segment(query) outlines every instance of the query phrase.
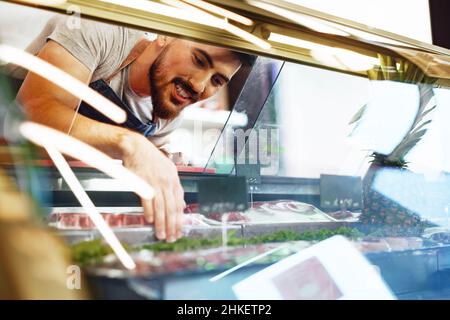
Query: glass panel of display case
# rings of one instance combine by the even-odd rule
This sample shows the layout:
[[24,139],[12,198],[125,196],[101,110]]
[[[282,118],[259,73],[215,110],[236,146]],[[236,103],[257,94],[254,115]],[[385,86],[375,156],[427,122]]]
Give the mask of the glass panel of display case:
[[[252,56],[248,55],[250,62],[244,64],[223,88],[210,98],[194,103],[185,108],[175,128],[163,140],[168,143],[161,144],[158,138],[150,137],[159,147],[163,147],[177,165],[180,172],[200,173],[213,171],[203,170],[224,128],[250,127],[249,115],[255,120],[257,116],[241,108],[240,112],[231,112],[252,67],[251,64]],[[66,30],[78,30],[84,21],[91,23],[90,27],[95,27],[96,23],[100,26],[105,26],[104,22],[94,22],[78,15],[69,16],[3,2],[0,5],[1,10],[0,17],[0,43],[20,49],[35,53],[43,46],[44,39],[42,35],[49,36],[56,23],[65,25]],[[1,70],[6,75],[13,94],[17,93],[27,72],[14,64],[4,65],[3,60],[0,64]],[[82,172],[86,165],[78,161],[71,161],[70,163],[75,170]],[[148,40],[152,40],[158,35],[148,32],[144,34]],[[124,32],[135,34],[140,31],[136,29],[123,28]],[[141,110],[138,116],[142,119],[147,117],[146,112]],[[27,17],[27,21],[17,22],[25,16]],[[63,130],[69,133],[71,125]],[[76,122],[76,114],[74,113],[72,122]],[[160,127],[166,125],[158,122],[156,126]],[[87,188],[96,188],[89,184]],[[41,162],[45,165],[50,165],[46,162]]]
[[[332,213],[330,208],[325,208],[322,197],[333,198],[333,192],[327,189],[327,194],[320,194],[322,201],[318,208],[327,211],[337,217],[353,211],[358,215],[357,221],[366,227],[369,233],[375,230],[391,236],[402,235],[419,236],[438,227],[449,227],[448,204],[450,197],[448,146],[446,142],[449,133],[447,127],[449,99],[449,88],[438,84],[436,79],[426,76],[416,67],[400,58],[392,59],[389,66],[385,65],[390,58],[380,55],[380,65],[369,71],[367,78],[293,63],[285,64],[240,154],[236,155],[237,163],[260,163],[262,175],[297,179],[299,188],[306,183],[300,179],[325,180],[325,176],[333,176],[336,187],[334,208],[337,212]],[[364,204],[348,202],[355,196],[355,188],[358,184]],[[349,178],[356,178],[356,184],[343,182]],[[266,138],[266,128],[272,129],[270,138]],[[347,198],[344,189],[348,187]]]
[[[225,126],[221,133],[220,138],[215,141],[213,151],[210,155],[206,167],[208,169],[214,169],[218,173],[230,173],[234,168],[235,163],[248,138],[253,138],[254,128],[257,124],[257,120],[262,118],[261,112],[266,112],[267,108],[261,108],[268,104],[272,96],[271,93],[285,62],[268,58],[258,57],[241,92],[233,107],[230,117],[232,119],[241,114],[245,114],[248,120],[246,124],[237,127]],[[276,116],[273,112],[271,116]]]
[[[437,60],[432,61],[434,74],[441,69],[443,79],[435,79],[399,55],[364,56],[356,51],[325,48],[323,44],[312,48],[314,58],[324,64],[297,63],[261,56],[214,98],[187,108],[181,128],[173,132],[173,152],[186,154],[189,165],[180,170],[187,204],[183,217],[183,238],[173,244],[157,241],[153,224],[145,219],[138,197],[121,183],[75,162],[71,162],[84,188],[92,198],[102,217],[119,239],[125,243],[138,267],[135,274],[127,273],[101,238],[99,231],[55,170],[42,174],[32,166],[21,166],[35,150],[24,148],[16,127],[25,117],[13,101],[14,89],[0,76],[0,159],[16,177],[21,190],[32,196],[39,208],[47,208],[48,214],[39,219],[65,239],[72,251],[74,261],[83,267],[90,266],[87,278],[100,287],[116,276],[117,291],[98,290],[110,298],[143,296],[150,299],[179,299],[236,298],[231,289],[238,282],[287,257],[336,235],[345,236],[352,243],[346,243],[369,260],[368,270],[374,266],[397,298],[448,298],[448,272],[450,264],[450,179],[449,120],[450,90],[445,84],[446,73]],[[249,210],[200,214],[198,185],[208,179],[229,179],[230,175],[247,175]],[[54,14],[1,2],[0,42],[24,49]],[[25,28],[16,22],[27,15],[35,28]],[[55,198],[53,202],[47,200],[49,190]],[[341,272],[353,265],[347,261]],[[11,155],[17,143],[19,152]],[[325,36],[323,43],[332,43]]]

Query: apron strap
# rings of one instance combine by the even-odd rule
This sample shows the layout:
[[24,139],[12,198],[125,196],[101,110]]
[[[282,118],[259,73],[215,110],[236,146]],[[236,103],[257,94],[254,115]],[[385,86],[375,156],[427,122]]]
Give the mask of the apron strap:
[[146,39],[141,39],[133,48],[129,54],[126,58],[122,63],[118,69],[113,72],[110,76],[105,79],[105,82],[109,84],[112,79],[120,72],[138,58],[151,42],[152,41],[150,41]]
[[[108,85],[112,79],[121,71],[129,65],[140,56],[145,49],[150,45],[151,41],[144,38],[139,41],[133,48],[130,52],[126,59],[123,61],[119,68],[115,71],[108,77],[104,80]],[[157,123],[158,119],[153,113],[152,121],[153,123]]]

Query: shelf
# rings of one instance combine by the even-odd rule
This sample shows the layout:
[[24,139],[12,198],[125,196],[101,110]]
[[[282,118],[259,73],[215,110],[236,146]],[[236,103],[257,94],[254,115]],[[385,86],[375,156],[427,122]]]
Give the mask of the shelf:
[[243,127],[247,125],[248,119],[246,114],[236,112],[232,112],[223,110],[212,110],[196,107],[187,107],[183,112],[183,121],[181,124],[180,128],[185,129],[191,129],[195,128],[196,123],[198,126],[201,122],[202,129],[217,128],[222,129],[225,123],[230,127]]

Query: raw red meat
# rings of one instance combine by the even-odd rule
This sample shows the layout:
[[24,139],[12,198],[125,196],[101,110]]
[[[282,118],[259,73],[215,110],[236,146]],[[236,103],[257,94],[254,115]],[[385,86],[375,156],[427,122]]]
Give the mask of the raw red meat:
[[79,215],[78,218],[78,226],[83,229],[87,228],[91,228],[93,227],[93,223],[89,217],[90,216],[84,215]]
[[123,225],[123,223],[122,222],[124,217],[123,214],[104,213],[101,214],[110,227],[122,227]]
[[[53,213],[49,221],[56,226],[55,227],[63,229],[89,229],[95,227],[92,221],[88,215],[83,213]],[[101,213],[107,224],[112,227],[119,227],[123,226],[124,214]]]
[[[88,229],[95,228],[95,226],[87,214],[81,213],[53,213],[50,218],[50,223],[54,226],[61,229]],[[134,212],[130,213],[101,213],[101,214],[107,224],[113,228],[128,227],[140,227],[152,225],[147,222],[143,214],[139,212]],[[207,226],[209,225],[202,221],[203,216],[196,214],[185,214],[183,217],[183,224],[193,226]]]
[[345,211],[340,210],[340,211],[326,213],[336,219],[340,220],[343,219],[353,218],[354,217],[353,213],[347,210]]
[[56,226],[60,228],[73,228],[77,229],[80,228],[79,219],[80,221],[79,214],[75,213],[68,213],[66,214],[59,214],[55,215],[54,214],[55,218],[50,219],[56,222]]
[[184,212],[185,213],[199,213],[199,208],[198,203],[192,203],[194,204],[189,204],[185,207]]
[[[276,200],[278,201],[260,202],[254,202],[249,210],[242,212],[233,211],[228,213],[227,222],[232,223],[254,222],[256,217],[259,215],[266,219],[272,219],[274,222],[281,214],[306,215],[315,214],[316,210],[314,206],[300,202],[288,200]],[[78,213],[54,213],[50,220],[56,227],[64,229],[83,229],[94,228],[93,223],[86,214]],[[115,228],[122,227],[140,227],[149,225],[141,212],[128,212],[124,213],[101,213],[108,225]],[[205,216],[199,214],[199,207],[197,203],[187,205],[184,211],[186,214],[184,217],[184,225],[196,226],[201,225],[206,226],[221,223],[223,214],[219,213],[212,213]]]
[[148,223],[143,215],[138,213],[136,214],[124,214],[123,217],[123,226],[129,226],[127,227],[134,226],[139,226],[150,225],[150,223]]
[[[272,215],[274,216],[280,213],[297,213],[305,215],[316,214],[317,210],[314,206],[301,202],[290,200],[277,200],[273,201],[263,201],[253,202],[251,208],[244,212],[233,211],[228,213],[228,222],[250,222],[253,220],[248,216],[252,213],[260,213],[264,215]],[[184,212],[187,213],[199,213],[199,205],[195,203],[187,205]],[[222,221],[222,213],[216,212],[206,215],[206,218],[220,222]]]

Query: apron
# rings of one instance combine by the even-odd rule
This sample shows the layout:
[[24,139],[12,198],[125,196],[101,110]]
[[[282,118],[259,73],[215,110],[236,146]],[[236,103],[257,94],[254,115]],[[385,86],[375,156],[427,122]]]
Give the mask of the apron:
[[[156,121],[150,121],[146,123],[142,122],[139,118],[137,118],[127,103],[120,98],[109,85],[110,81],[121,71],[132,63],[146,48],[149,44],[149,41],[144,39],[139,42],[131,51],[127,57],[116,71],[104,80],[100,79],[90,83],[89,87],[96,91],[124,110],[127,114],[127,118],[125,122],[121,124],[117,124],[108,118],[85,102],[81,101],[78,111],[81,114],[91,119],[114,125],[118,125],[143,134],[146,138],[155,134],[156,128]],[[153,120],[157,120],[154,116]]]

